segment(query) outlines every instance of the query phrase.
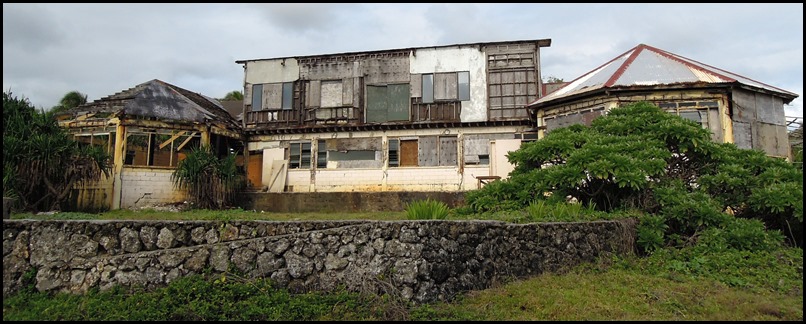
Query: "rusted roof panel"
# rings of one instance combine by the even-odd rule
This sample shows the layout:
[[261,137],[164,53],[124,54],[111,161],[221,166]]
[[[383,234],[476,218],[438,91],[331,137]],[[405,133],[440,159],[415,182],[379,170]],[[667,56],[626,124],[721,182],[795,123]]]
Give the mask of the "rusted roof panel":
[[626,88],[640,86],[674,85],[689,84],[716,84],[737,83],[778,93],[783,97],[794,99],[799,95],[751,79],[659,49],[644,44],[640,44],[601,66],[587,73],[552,93],[536,100],[527,106],[532,106],[562,98],[603,88]]

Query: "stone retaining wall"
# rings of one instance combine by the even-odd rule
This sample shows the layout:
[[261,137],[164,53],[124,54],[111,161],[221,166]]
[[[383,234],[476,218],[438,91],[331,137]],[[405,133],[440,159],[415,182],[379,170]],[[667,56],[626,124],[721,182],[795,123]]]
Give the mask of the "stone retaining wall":
[[58,221],[3,220],[3,296],[20,289],[25,272],[36,270],[36,287],[41,291],[85,292],[92,287],[107,289],[115,285],[156,287],[163,286],[180,277],[210,271],[214,273],[233,272],[251,278],[270,278],[279,286],[298,292],[314,290],[327,291],[342,286],[353,291],[389,292],[388,287],[405,298],[417,302],[448,301],[462,291],[486,289],[494,282],[534,275],[547,271],[557,272],[604,255],[633,253],[636,221],[628,220],[569,223],[516,224],[494,221],[315,221],[293,222],[258,221]]

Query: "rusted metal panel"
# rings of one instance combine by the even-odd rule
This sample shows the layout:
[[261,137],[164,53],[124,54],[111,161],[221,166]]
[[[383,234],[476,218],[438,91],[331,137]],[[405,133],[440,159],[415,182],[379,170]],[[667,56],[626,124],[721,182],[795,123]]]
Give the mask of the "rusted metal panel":
[[329,80],[327,81],[322,81],[321,86],[321,107],[338,107],[342,105],[343,90],[342,85],[342,80]]
[[353,95],[352,106],[358,108],[363,109],[362,101],[363,93],[364,95],[363,88],[363,77],[353,77]]
[[418,156],[418,166],[438,166],[439,162],[438,151],[439,141],[437,136],[421,136],[418,140],[419,149]]
[[780,98],[774,97],[768,94],[756,93],[755,96],[755,103],[757,119],[760,122],[769,123],[779,125],[785,125],[786,122],[783,108],[783,104]]
[[789,147],[788,134],[784,125],[778,125],[760,122],[752,124],[755,131],[753,135],[753,148],[761,150],[772,156],[787,157],[789,153]]
[[327,61],[301,64],[300,68],[300,75],[301,79],[318,80],[337,79],[354,75],[356,66],[353,61],[340,61],[336,62],[332,61]]
[[458,149],[456,136],[439,136],[439,166],[457,166],[457,155]]
[[755,94],[749,91],[737,90],[733,92],[733,120],[737,122],[743,122],[748,123],[757,119],[756,112],[756,106]]
[[305,103],[308,108],[315,108],[320,107],[321,103],[321,81],[317,80],[312,80],[305,83]]
[[354,83],[353,78],[344,78],[342,81],[342,105],[353,105],[354,89]]
[[734,136],[734,142],[739,148],[746,149],[751,149],[753,146],[753,137],[751,123],[735,121],[733,122]]
[[410,76],[409,59],[408,55],[401,55],[397,56],[390,55],[383,57],[368,58],[361,63],[366,80],[366,84],[379,84],[406,83],[410,83]]
[[358,150],[356,151],[371,150],[378,151],[382,150],[382,139],[378,137],[374,138],[358,138],[336,139],[326,139],[327,151],[349,151]]

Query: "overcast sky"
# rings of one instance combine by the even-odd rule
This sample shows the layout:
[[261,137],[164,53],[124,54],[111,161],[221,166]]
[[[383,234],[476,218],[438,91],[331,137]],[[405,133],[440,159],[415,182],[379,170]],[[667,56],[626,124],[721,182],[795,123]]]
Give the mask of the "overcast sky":
[[243,68],[236,60],[299,56],[497,41],[551,39],[552,45],[541,50],[542,75],[570,81],[642,43],[771,85],[800,95],[786,109],[786,116],[803,117],[803,4],[409,4],[316,4],[49,4],[3,3],[3,89],[19,97],[27,97],[36,108],[50,109],[67,93],[74,90],[87,94],[90,101],[157,79],[218,99],[233,90],[243,91]]

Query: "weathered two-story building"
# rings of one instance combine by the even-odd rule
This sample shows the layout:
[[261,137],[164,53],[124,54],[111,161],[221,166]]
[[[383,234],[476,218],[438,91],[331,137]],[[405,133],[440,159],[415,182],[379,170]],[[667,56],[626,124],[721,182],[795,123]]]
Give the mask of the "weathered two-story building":
[[484,181],[506,176],[512,168],[504,155],[520,147],[521,142],[538,138],[525,108],[527,104],[541,97],[540,49],[551,45],[550,39],[535,40],[479,43],[347,53],[244,60],[235,61],[244,67],[244,109],[242,123],[248,151],[247,175],[252,185],[273,192],[425,191],[464,191],[478,188]]

